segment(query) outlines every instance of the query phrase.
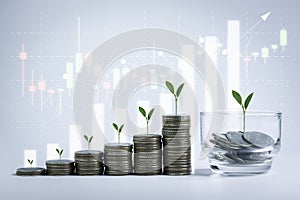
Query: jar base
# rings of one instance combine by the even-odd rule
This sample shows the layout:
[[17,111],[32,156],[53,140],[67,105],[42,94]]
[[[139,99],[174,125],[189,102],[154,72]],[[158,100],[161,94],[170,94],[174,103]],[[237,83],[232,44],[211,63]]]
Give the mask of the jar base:
[[213,172],[221,175],[228,176],[248,176],[252,175],[263,174],[268,173],[271,168],[272,164],[272,160],[269,160],[263,163],[251,164],[226,164],[215,162],[210,162],[210,167]]

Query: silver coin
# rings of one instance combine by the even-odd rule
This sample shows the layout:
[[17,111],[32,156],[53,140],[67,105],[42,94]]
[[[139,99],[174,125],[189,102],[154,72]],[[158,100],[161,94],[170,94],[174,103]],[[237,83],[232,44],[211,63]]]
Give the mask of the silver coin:
[[132,151],[132,149],[133,145],[129,143],[108,143],[104,145],[104,151],[110,150],[113,151],[118,151],[116,152],[120,151],[122,152],[124,151],[128,151],[128,152]]
[[72,165],[74,164],[74,161],[70,160],[65,160],[61,159],[63,160],[48,160],[46,161],[46,165],[52,166],[50,165],[56,166],[57,164],[57,166]]
[[242,137],[248,142],[255,146],[259,148],[263,148],[271,146],[275,144],[275,142],[273,138],[266,134],[260,132],[254,131],[246,131],[248,132],[244,132]]
[[30,167],[28,168],[18,168],[16,171],[16,175],[21,176],[30,176],[45,175],[46,169],[38,167]]
[[163,115],[162,118],[163,120],[172,119],[188,120],[190,120],[190,116],[188,115],[182,114],[180,115]]
[[225,134],[227,139],[231,142],[242,147],[251,147],[252,145],[243,139],[242,135],[244,134],[240,132],[235,132],[231,131],[229,132],[228,132]]

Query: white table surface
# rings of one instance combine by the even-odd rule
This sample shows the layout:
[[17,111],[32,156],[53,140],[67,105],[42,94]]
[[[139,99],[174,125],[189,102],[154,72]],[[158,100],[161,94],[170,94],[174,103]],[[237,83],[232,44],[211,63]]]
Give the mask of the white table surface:
[[[4,200],[9,199],[101,199],[144,199],[142,200],[164,199],[240,199],[300,199],[300,190],[299,155],[288,155],[280,154],[275,157],[271,171],[267,174],[252,176],[226,177],[211,173],[207,168],[197,169],[195,174],[188,176],[97,176],[81,177],[77,176],[65,177],[20,177],[9,174],[6,174],[1,177],[1,192],[0,199]],[[294,158],[294,162],[290,161]]]

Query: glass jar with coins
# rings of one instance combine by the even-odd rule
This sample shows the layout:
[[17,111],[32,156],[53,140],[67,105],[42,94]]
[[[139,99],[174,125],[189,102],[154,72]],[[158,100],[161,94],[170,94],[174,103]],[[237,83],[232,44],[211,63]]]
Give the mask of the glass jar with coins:
[[200,112],[200,125],[201,155],[208,155],[209,164],[212,171],[218,173],[225,175],[246,175],[259,174],[268,172],[271,168],[274,156],[279,152],[281,144],[281,124],[282,114],[279,112],[273,112],[259,111],[247,112],[245,117],[242,112],[225,112]]

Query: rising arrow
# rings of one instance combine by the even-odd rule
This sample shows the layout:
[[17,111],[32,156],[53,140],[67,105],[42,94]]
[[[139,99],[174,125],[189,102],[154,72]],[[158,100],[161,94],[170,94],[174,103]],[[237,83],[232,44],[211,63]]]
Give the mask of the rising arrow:
[[269,17],[271,13],[271,11],[267,12],[260,16],[260,18],[258,22],[257,22],[249,29],[242,35],[240,36],[240,40],[241,39],[251,32],[256,26],[262,22],[265,22]]

